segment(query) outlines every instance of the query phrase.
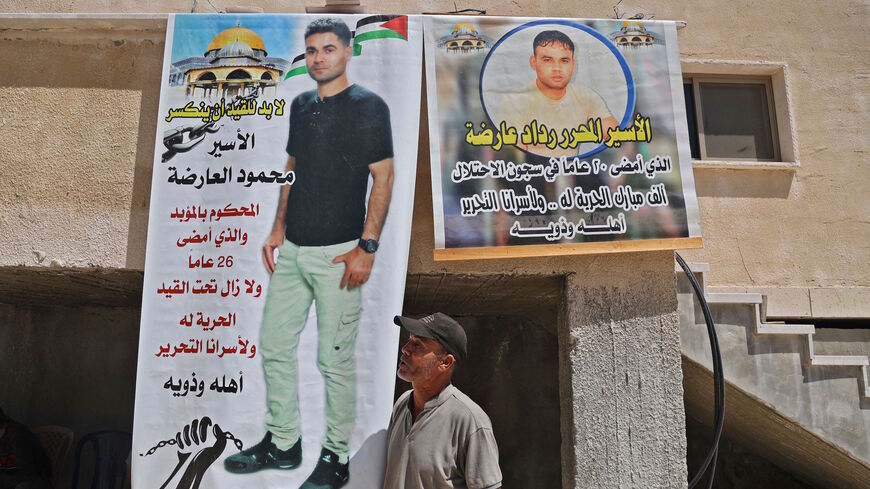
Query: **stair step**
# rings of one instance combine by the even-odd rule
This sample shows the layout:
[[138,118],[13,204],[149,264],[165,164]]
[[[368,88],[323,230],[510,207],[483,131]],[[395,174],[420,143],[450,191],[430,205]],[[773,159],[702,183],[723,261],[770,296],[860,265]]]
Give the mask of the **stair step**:
[[768,334],[811,335],[815,333],[815,329],[813,325],[809,324],[795,324],[773,323],[758,323],[756,327],[756,334]]
[[815,327],[811,324],[787,324],[780,322],[766,322],[762,321],[762,307],[759,303],[754,306],[755,316],[755,330],[756,334],[784,334],[811,335],[815,334]]
[[812,360],[812,365],[825,366],[866,366],[870,365],[870,359],[866,356],[838,355],[817,355]]
[[705,298],[708,303],[719,304],[731,303],[736,304],[761,304],[763,299],[761,294],[753,293],[706,293]]

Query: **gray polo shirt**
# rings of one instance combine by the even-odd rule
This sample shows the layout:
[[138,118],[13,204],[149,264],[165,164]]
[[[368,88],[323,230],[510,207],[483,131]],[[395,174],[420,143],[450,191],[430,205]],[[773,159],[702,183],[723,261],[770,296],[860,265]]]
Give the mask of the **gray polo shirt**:
[[406,392],[399,398],[394,407],[388,432],[388,450],[384,489],[493,489],[501,487],[502,477],[498,462],[498,450],[489,418],[478,405],[452,385],[448,385],[439,395],[427,401],[416,422],[412,421],[412,391]]

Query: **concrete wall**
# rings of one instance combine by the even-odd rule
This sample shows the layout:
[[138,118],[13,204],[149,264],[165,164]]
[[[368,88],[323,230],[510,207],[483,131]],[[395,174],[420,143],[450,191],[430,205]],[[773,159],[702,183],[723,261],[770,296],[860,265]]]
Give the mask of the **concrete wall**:
[[0,65],[9,68],[0,70],[0,104],[9,108],[0,118],[0,132],[5,142],[0,149],[0,168],[4,176],[0,185],[0,248],[0,266],[23,265],[37,267],[94,267],[143,269],[144,249],[163,47],[160,33],[55,32],[38,34],[5,31],[0,42]]
[[[801,168],[796,171],[702,169],[695,172],[706,248],[686,254],[688,259],[711,262],[711,283],[723,286],[818,287],[870,287],[866,264],[870,251],[870,224],[867,220],[868,167],[862,163],[870,143],[862,136],[868,104],[867,74],[870,47],[854,37],[863,32],[870,9],[866,3],[844,0],[796,7],[788,0],[752,4],[739,0],[709,3],[629,0],[618,5],[622,14],[653,13],[657,19],[686,19],[688,27],[680,31],[681,55],[686,60],[774,61],[787,63]],[[53,260],[74,265],[141,267],[143,262],[142,236],[147,198],[162,45],[160,33],[123,32],[65,35],[0,30],[0,63],[21,68],[0,72],[0,85],[13,88],[0,95],[5,111],[0,127],[9,144],[0,158],[0,170],[11,177],[0,183],[0,225],[16,232],[2,236],[0,264],[49,265]],[[0,11],[13,12],[187,12],[195,1],[117,2],[82,0],[70,2],[1,0]],[[494,15],[613,17],[613,1],[586,2],[579,10],[573,2],[482,2],[472,5]],[[433,265],[431,258],[431,212],[417,212],[411,271],[438,269],[466,270],[479,268],[475,264]],[[415,13],[453,9],[452,1],[413,2],[377,1],[367,3],[368,10]],[[306,4],[253,0],[245,3],[260,6],[270,12],[301,12]],[[57,101],[62,117],[42,117],[37,125],[21,123],[22,114],[48,114],[48,101]],[[105,246],[91,249],[70,245],[67,235],[101,239]],[[103,114],[124,114],[110,125],[98,117],[86,118],[85,107]],[[497,265],[532,270],[548,268],[546,263],[533,261]],[[86,177],[109,169],[108,185],[89,185]],[[417,194],[428,195],[428,180],[418,180]],[[242,2],[215,0],[210,2],[220,9]],[[424,123],[420,153],[426,155],[428,143]],[[208,2],[197,2],[197,11],[212,11]],[[28,52],[29,63],[19,64],[21,52]],[[13,152],[13,147],[33,147],[35,151]],[[87,192],[87,198],[76,199],[76,188]],[[574,268],[563,260],[556,260],[559,268]],[[62,123],[71,113],[77,124]]]
[[609,277],[570,275],[565,288],[566,298],[560,334],[564,335],[561,355],[570,372],[570,385],[563,385],[563,412],[568,411],[574,415],[563,429],[563,437],[573,441],[573,449],[563,461],[563,466],[573,467],[573,471],[564,473],[564,487],[686,487],[685,443],[681,373],[674,365],[680,362],[678,321],[673,290],[663,285],[670,280],[673,272],[665,268],[663,259],[660,266],[637,271],[633,279],[613,280],[631,275],[617,270]]

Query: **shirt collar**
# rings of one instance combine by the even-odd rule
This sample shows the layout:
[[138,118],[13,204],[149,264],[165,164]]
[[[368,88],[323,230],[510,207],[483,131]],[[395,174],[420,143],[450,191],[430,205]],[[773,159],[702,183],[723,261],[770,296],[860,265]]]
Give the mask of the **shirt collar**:
[[[439,394],[428,400],[425,404],[422,412],[426,412],[439,406],[448,400],[453,395],[455,388],[451,383],[446,386]],[[407,408],[411,413],[413,409],[413,390],[408,399],[408,403]]]
[[355,83],[351,83],[345,88],[341,91],[333,95],[324,98],[320,98],[319,95],[315,94],[315,98],[318,103],[330,102],[343,99],[347,97],[350,93],[355,85]]

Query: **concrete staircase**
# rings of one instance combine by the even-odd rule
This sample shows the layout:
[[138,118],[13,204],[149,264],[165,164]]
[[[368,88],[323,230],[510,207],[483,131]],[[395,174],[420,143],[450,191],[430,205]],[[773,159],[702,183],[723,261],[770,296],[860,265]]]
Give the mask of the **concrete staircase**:
[[[767,299],[765,295],[752,293],[714,292],[708,292],[704,273],[709,273],[709,265],[705,263],[689,264],[690,269],[694,272],[702,288],[706,300],[711,309],[715,305],[746,305],[752,307],[754,332],[759,335],[797,335],[805,338],[808,353],[807,358],[810,366],[820,366],[859,367],[860,395],[865,398],[870,398],[870,377],[868,377],[868,368],[870,368],[870,357],[863,355],[815,355],[814,337],[816,332],[814,324],[787,324],[783,321],[775,321],[767,319]],[[675,270],[679,273],[685,273],[677,264]]]
[[[722,355],[727,399],[724,435],[798,477],[819,487],[846,488],[870,487],[870,384],[868,378],[870,330],[816,329],[813,324],[788,324],[768,318],[768,299],[764,294],[716,290],[707,284],[708,264],[694,263],[689,265],[702,286],[716,326]],[[689,282],[676,264],[677,292],[680,320],[684,394],[686,415],[711,427],[713,421],[712,358],[703,314]],[[776,302],[778,312],[784,309]]]

